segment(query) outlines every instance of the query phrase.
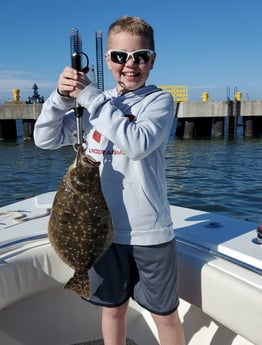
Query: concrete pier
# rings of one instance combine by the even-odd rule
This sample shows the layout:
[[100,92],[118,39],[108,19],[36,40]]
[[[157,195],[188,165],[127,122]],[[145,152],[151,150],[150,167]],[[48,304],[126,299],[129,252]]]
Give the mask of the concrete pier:
[[[206,137],[216,137],[233,136],[237,135],[237,129],[241,128],[244,136],[249,137],[255,136],[259,138],[262,134],[262,100],[251,100],[245,101],[231,100],[225,101],[182,102],[176,103],[175,112],[174,116],[177,118],[176,136],[183,138]],[[34,124],[40,113],[42,108],[43,103],[28,104],[21,102],[8,102],[0,106],[0,140],[11,139],[16,138],[16,129],[15,122],[19,119],[23,120],[24,134],[24,139],[31,139],[33,135]]]
[[21,103],[9,102],[11,103],[7,103],[0,105],[0,120],[9,120],[14,119],[12,120],[21,119],[27,119],[25,120],[31,119],[36,120],[38,117],[40,113],[42,108],[42,104],[28,104],[20,102]]
[[241,116],[262,116],[262,100],[254,100],[252,101],[241,101]]
[[23,120],[23,134],[24,140],[29,140],[33,138],[33,134],[34,126],[36,120],[40,113],[42,108],[42,104],[27,104],[23,102],[8,102],[0,106],[0,140],[13,139],[17,139],[16,120],[21,119]]
[[176,110],[177,124],[178,122],[176,134],[179,137],[187,138],[213,136],[213,137],[236,136],[237,132],[237,128],[242,127],[244,136],[248,137],[253,136],[261,136],[262,132],[262,101],[258,100],[248,101],[229,100],[225,101],[221,101],[189,102],[181,102]]
[[228,108],[228,102],[226,101],[216,101],[212,102],[181,102],[179,106],[178,114],[178,118],[196,118],[205,117],[203,118],[212,117],[223,117],[227,116]]

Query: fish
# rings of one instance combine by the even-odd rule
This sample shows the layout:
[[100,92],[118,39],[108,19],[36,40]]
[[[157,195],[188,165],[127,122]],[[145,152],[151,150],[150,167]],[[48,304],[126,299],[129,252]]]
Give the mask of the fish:
[[74,162],[69,167],[64,175],[55,195],[51,210],[51,214],[48,223],[48,237],[51,245],[59,257],[69,266],[74,270],[73,275],[64,286],[65,289],[70,289],[85,299],[90,299],[90,287],[88,271],[105,253],[112,243],[114,235],[114,230],[110,212],[102,192],[99,170],[100,163],[85,153],[84,145],[79,145]]

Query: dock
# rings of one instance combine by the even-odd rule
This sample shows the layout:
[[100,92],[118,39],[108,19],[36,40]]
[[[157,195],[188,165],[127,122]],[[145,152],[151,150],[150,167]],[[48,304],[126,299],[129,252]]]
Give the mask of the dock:
[[3,105],[0,105],[0,141],[8,139],[16,139],[17,135],[16,120],[22,120],[23,124],[23,134],[24,140],[31,140],[33,137],[34,125],[36,120],[41,113],[42,105],[44,102],[44,97],[39,95],[38,91],[38,87],[36,83],[32,86],[33,92],[31,97],[29,96],[26,102],[20,100],[20,89],[13,89],[13,100],[5,102]]
[[[236,136],[239,129],[244,137],[260,137],[262,133],[262,100],[247,100],[243,101],[231,100],[226,101],[186,102],[176,102],[175,105],[176,131],[176,136],[182,138],[209,137],[223,137],[228,136],[232,137]],[[0,140],[12,139],[16,139],[17,135],[16,126],[16,120],[22,120],[23,124],[23,132],[24,140],[32,139],[35,122],[41,112],[43,103],[38,103],[28,104],[24,102],[17,101],[13,101],[0,104]]]
[[176,136],[184,138],[203,137],[221,137],[228,136],[233,137],[237,135],[238,129],[242,130],[242,135],[246,137],[260,137],[262,133],[262,100],[246,100],[244,101],[235,99],[235,100],[220,101],[186,102],[177,102],[176,106],[175,115],[177,118]]
[[0,106],[0,140],[15,139],[17,138],[16,120],[22,120],[23,124],[23,134],[24,140],[32,140],[33,136],[34,125],[36,120],[41,113],[42,105],[41,103],[31,104],[27,104],[23,102],[8,102]]

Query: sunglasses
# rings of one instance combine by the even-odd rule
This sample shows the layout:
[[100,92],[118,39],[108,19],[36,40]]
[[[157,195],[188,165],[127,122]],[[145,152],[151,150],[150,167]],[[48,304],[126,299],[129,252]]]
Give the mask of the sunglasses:
[[122,50],[110,50],[106,53],[110,58],[112,62],[119,64],[124,64],[128,61],[131,56],[135,64],[145,64],[149,62],[152,56],[153,54],[154,56],[154,51],[147,49],[140,49],[142,50],[137,50],[130,52]]

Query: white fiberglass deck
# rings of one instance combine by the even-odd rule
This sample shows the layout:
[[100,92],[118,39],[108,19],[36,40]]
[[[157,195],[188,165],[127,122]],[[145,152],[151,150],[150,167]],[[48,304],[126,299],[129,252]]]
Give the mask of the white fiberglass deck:
[[[229,344],[262,344],[260,325],[262,318],[262,246],[255,243],[256,231],[257,224],[209,213],[179,207],[171,206],[171,210],[177,239],[181,295],[182,299],[199,308],[212,318],[236,333],[244,337],[250,341],[243,340],[227,342]],[[10,205],[0,208],[0,325],[0,344],[2,339],[10,339],[11,335],[4,337],[5,332],[20,332],[19,327],[13,327],[7,323],[9,312],[11,321],[18,313],[15,307],[24,304],[28,298],[32,301],[32,305],[28,302],[26,309],[36,306],[35,296],[43,296],[42,305],[47,306],[44,302],[44,295],[54,291],[56,300],[61,287],[72,274],[72,270],[59,259],[50,246],[47,236],[47,228],[50,210],[55,193],[51,192]],[[187,332],[188,344],[215,344],[212,340],[212,332],[206,327],[204,340],[210,335],[210,340],[203,342],[203,337],[196,341],[198,332],[191,329]],[[131,303],[131,307],[145,317],[140,308]],[[143,339],[143,327],[139,333],[133,339]],[[148,336],[148,344],[152,345],[158,343]],[[193,324],[197,325],[200,319],[198,314]],[[66,291],[62,296],[71,296],[70,292]],[[23,344],[23,342],[11,342],[7,344]],[[73,305],[78,305],[73,297]],[[79,310],[86,307],[78,306]],[[45,344],[44,339],[41,344]]]

